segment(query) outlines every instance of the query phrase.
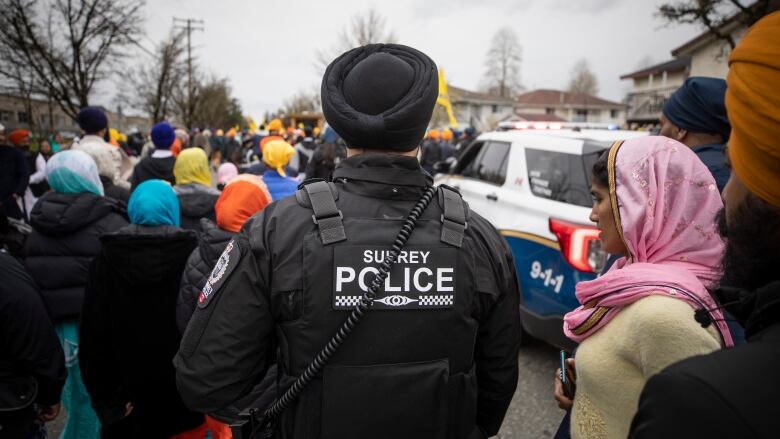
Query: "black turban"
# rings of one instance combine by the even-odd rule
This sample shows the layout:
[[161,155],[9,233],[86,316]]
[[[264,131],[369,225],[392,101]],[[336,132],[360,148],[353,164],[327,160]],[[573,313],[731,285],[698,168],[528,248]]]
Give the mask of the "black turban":
[[438,72],[435,64],[427,55],[411,47],[394,44],[372,44],[353,49],[341,55],[329,65],[324,75],[321,89],[322,105],[325,119],[350,147],[404,151],[411,151],[419,145],[429,124],[438,95]]

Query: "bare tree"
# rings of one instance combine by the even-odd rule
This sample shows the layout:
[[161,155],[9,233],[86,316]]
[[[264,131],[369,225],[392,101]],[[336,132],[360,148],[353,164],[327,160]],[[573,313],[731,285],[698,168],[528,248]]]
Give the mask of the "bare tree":
[[321,111],[321,101],[320,92],[318,87],[314,87],[309,90],[301,90],[290,98],[285,100],[282,111],[286,114],[299,114],[305,112],[309,112],[316,113]]
[[33,89],[36,93],[46,94],[56,102],[66,114],[75,119],[80,108],[89,105],[90,94],[97,82],[107,78],[120,58],[120,49],[134,43],[141,30],[143,0],[3,0],[0,9],[0,76],[7,78],[12,77],[14,69],[21,67],[32,71]]
[[679,0],[661,4],[656,14],[670,24],[695,24],[704,28],[715,37],[727,43],[732,50],[736,44],[732,34],[723,30],[723,25],[732,20],[737,20],[745,25],[750,26],[772,11],[780,9],[780,1],[776,0]]
[[200,78],[196,81],[197,95],[195,102],[195,108],[194,117],[192,122],[193,126],[206,127],[228,127],[245,124],[240,103],[232,94],[232,88],[227,78],[222,78],[211,75],[204,79]]
[[569,81],[568,91],[575,93],[589,95],[597,95],[599,90],[597,78],[592,71],[588,62],[586,59],[582,58],[576,62],[571,71],[570,82]]
[[511,97],[521,88],[520,79],[520,71],[522,56],[522,48],[515,32],[511,28],[505,27],[498,30],[493,36],[490,47],[487,53],[485,63],[485,72],[483,78],[484,87],[502,97]]
[[317,53],[315,66],[319,73],[323,73],[329,64],[337,57],[343,53],[353,48],[369,44],[380,43],[395,43],[397,39],[395,34],[392,30],[388,29],[386,18],[372,8],[363,13],[353,15],[350,24],[340,32],[337,43],[329,49],[323,50],[319,50]]
[[172,32],[169,37],[158,46],[154,54],[153,60],[138,67],[121,76],[126,87],[122,90],[121,99],[144,111],[154,122],[166,119],[172,115],[174,108],[173,97],[180,79],[184,76],[186,67],[183,58],[184,48],[183,43],[183,34]]

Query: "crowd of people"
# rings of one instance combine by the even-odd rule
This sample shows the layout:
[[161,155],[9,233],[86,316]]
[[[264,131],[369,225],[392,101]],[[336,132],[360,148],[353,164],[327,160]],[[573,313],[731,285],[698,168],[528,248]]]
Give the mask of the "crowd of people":
[[[277,428],[289,437],[488,437],[497,433],[517,385],[519,337],[517,276],[509,248],[488,222],[466,208],[452,188],[428,193],[437,164],[457,158],[477,136],[471,128],[462,133],[428,127],[438,89],[434,62],[417,50],[393,44],[358,47],[336,59],[324,74],[322,102],[329,130],[306,126],[286,128],[277,118],[255,130],[184,130],[161,120],[147,134],[115,132],[101,109],[87,106],[77,116],[83,134],[68,144],[59,136],[35,139],[25,129],[0,135],[0,438],[46,438],[46,424],[65,411],[67,418],[60,438],[230,438],[239,431],[228,428],[251,408],[268,407],[291,386],[299,392],[319,373],[319,379],[295,406],[260,427]],[[591,188],[594,200],[590,218],[599,229],[603,249],[614,256],[601,276],[575,286],[580,306],[565,316],[563,330],[579,347],[554,376],[554,399],[567,411],[556,438],[776,437],[780,431],[776,394],[780,386],[780,280],[775,269],[780,243],[780,12],[765,17],[748,32],[730,56],[728,80],[692,77],[664,104],[660,135],[615,142],[592,167]],[[370,288],[431,290],[451,296],[419,296],[420,308],[390,312],[411,302],[385,295],[375,318],[331,368],[324,365],[355,328],[363,310],[329,342],[350,306],[371,306]],[[407,215],[420,223],[418,232],[404,226],[384,264],[375,267],[373,284],[360,274],[357,285],[367,293],[352,298],[315,292],[354,281],[344,264],[374,253],[398,231],[384,226]],[[400,251],[411,234],[410,249],[419,249],[424,267],[397,287],[392,264],[413,259]],[[420,279],[425,270],[437,279],[426,289]]]

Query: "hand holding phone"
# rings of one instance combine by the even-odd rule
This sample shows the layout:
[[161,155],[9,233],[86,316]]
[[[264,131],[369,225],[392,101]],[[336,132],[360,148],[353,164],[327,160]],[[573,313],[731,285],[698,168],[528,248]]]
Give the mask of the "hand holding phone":
[[574,358],[567,358],[565,352],[561,350],[560,355],[560,368],[557,369],[554,380],[554,396],[560,408],[566,410],[570,410],[573,405],[573,400],[576,389],[576,372]]

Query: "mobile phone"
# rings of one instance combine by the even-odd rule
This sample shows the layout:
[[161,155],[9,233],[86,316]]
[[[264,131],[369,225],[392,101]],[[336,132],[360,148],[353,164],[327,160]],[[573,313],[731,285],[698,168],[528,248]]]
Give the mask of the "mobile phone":
[[560,354],[560,379],[562,383],[563,391],[565,396],[570,399],[573,399],[575,392],[573,384],[569,378],[567,373],[566,360],[567,356],[565,351],[561,349]]

